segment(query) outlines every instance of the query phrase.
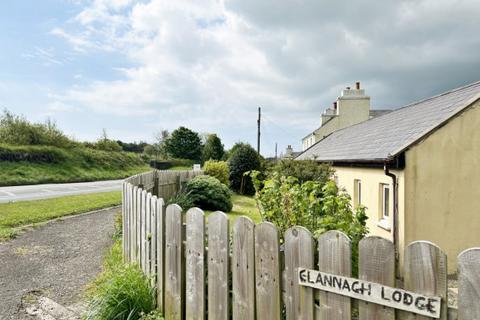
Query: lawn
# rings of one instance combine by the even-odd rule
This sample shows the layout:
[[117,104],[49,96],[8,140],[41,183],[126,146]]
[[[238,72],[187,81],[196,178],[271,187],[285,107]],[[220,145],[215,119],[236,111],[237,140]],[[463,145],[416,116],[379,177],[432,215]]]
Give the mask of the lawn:
[[79,195],[48,199],[0,204],[0,241],[13,238],[24,226],[44,222],[55,218],[82,213],[113,206],[121,204],[121,191]]
[[[259,224],[262,220],[261,216],[257,207],[255,199],[251,197],[236,194],[232,196],[233,207],[232,211],[226,214],[232,224],[238,217],[242,216],[246,216],[252,219],[252,221]],[[206,215],[210,215],[211,211],[205,211]]]

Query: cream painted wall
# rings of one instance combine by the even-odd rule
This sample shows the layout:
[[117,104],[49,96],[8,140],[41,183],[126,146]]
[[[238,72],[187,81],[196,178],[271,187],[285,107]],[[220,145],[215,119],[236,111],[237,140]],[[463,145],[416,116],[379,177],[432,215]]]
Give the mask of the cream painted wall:
[[406,231],[405,236],[407,242],[418,240],[429,240],[441,247],[448,254],[449,273],[456,272],[456,256],[465,249],[476,246],[480,247],[480,101],[465,111],[406,152],[405,185],[405,209],[407,214],[405,218]]
[[[383,168],[364,168],[342,167],[334,167],[335,173],[335,178],[339,186],[345,188],[352,198],[352,204],[353,206],[354,188],[354,184],[357,179],[362,182],[362,200],[361,204],[367,208],[366,212],[368,216],[367,225],[370,235],[376,235],[393,241],[393,186],[391,177],[385,175]],[[391,170],[397,177],[399,189],[399,244],[400,260],[403,261],[404,235],[404,188],[404,176],[402,170]],[[390,188],[390,216],[388,222],[391,230],[387,230],[379,225],[381,215],[380,206],[381,201],[380,184],[388,184]]]

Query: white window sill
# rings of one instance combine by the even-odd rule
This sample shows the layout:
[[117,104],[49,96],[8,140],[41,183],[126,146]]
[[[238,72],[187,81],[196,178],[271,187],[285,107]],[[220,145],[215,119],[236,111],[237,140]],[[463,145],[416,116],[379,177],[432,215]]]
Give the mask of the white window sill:
[[385,219],[381,219],[381,220],[377,222],[377,226],[385,230],[390,231],[391,231],[391,227],[389,221]]

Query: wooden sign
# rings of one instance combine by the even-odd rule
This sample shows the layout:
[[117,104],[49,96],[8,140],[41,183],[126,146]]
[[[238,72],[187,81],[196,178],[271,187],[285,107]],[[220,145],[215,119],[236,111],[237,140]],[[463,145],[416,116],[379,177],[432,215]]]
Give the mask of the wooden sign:
[[298,271],[298,277],[299,285],[306,286],[325,291],[394,308],[434,318],[440,318],[441,302],[441,297],[431,297],[412,292],[386,286],[376,283],[326,273],[315,270],[300,268]]

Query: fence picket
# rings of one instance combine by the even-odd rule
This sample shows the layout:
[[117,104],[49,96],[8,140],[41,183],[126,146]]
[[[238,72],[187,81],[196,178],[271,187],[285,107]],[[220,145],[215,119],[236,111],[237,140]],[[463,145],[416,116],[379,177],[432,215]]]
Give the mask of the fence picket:
[[221,320],[229,318],[229,243],[228,218],[225,213],[217,211],[211,214],[208,218],[208,277],[208,320]]
[[145,233],[144,237],[145,255],[145,261],[144,263],[145,273],[149,278],[151,275],[151,268],[150,270],[151,259],[150,255],[151,251],[150,247],[151,233],[151,213],[152,209],[151,204],[151,200],[152,196],[151,193],[147,192],[146,196],[145,211]]
[[[361,240],[359,244],[359,279],[378,283],[395,288],[395,252],[393,243],[386,239],[380,237],[370,236]],[[363,301],[359,301],[359,320],[395,320],[395,309],[381,306],[377,304]]]
[[164,263],[165,259],[164,254],[165,250],[164,245],[165,241],[164,237],[165,233],[165,207],[164,202],[162,198],[158,198],[156,203],[157,207],[156,224],[156,276],[156,280],[157,304],[157,308],[162,314],[164,311],[164,272],[165,268]]
[[480,248],[471,248],[471,249],[463,251],[458,257],[459,284],[458,293],[458,320],[480,319]]
[[182,303],[184,302],[182,298],[183,274],[183,268],[182,264],[183,258],[183,244],[182,209],[177,205],[169,205],[166,210],[165,229],[165,303],[164,307],[165,311],[165,318],[171,320],[181,320],[183,317],[183,310]]
[[146,191],[142,189],[141,200],[141,235],[140,242],[141,258],[140,263],[141,261],[141,268],[145,273],[146,267],[146,231],[147,209],[147,193]]
[[[442,307],[440,319],[447,320],[447,260],[446,256],[439,247],[432,243],[425,241],[415,241],[406,248],[404,265],[405,285],[405,289],[411,291],[430,296],[438,296],[442,298]],[[401,311],[399,314],[399,319],[431,319],[431,318]]]
[[186,295],[185,312],[187,320],[194,319],[205,319],[205,230],[205,220],[203,211],[197,208],[192,208],[187,211],[186,216],[186,246],[185,251],[186,255],[185,260],[186,265],[185,267]]
[[132,241],[134,256],[134,262],[139,263],[140,252],[139,247],[139,233],[140,215],[141,193],[141,189],[140,189],[136,186],[135,186],[132,191],[132,196],[134,199],[133,205],[134,219],[135,226],[134,227],[134,232]]
[[302,267],[312,269],[314,265],[314,243],[310,232],[305,228],[296,226],[291,228],[286,231],[285,236],[285,289],[286,320],[293,320],[297,319],[306,320],[313,320],[314,312],[313,288],[303,287],[298,285],[298,276],[297,269]]
[[271,223],[267,222],[263,222],[255,227],[255,267],[256,289],[256,314],[258,319],[261,319],[267,315],[272,319],[280,319],[281,312],[280,283],[279,248],[279,238],[277,228]]
[[[156,282],[156,276],[157,278],[156,267],[157,260],[156,253],[156,248],[157,230],[156,226],[157,224],[156,220],[158,215],[157,210],[158,212],[157,200],[158,202],[157,196],[152,195],[150,205],[151,206],[150,217],[150,235],[151,235],[149,240],[150,244],[150,261],[149,265],[151,281],[152,288],[157,289],[155,288]],[[155,295],[156,297],[156,292]]]
[[235,221],[232,232],[232,293],[232,312],[233,320],[255,320],[255,254],[254,250],[255,240],[255,225],[249,217],[241,216]]
[[[328,273],[351,277],[351,246],[350,239],[344,233],[337,231],[328,231],[319,236],[318,241],[318,262],[319,270]],[[350,298],[332,293],[317,290],[319,305],[316,309],[316,319],[327,320],[351,320],[351,302]]]

